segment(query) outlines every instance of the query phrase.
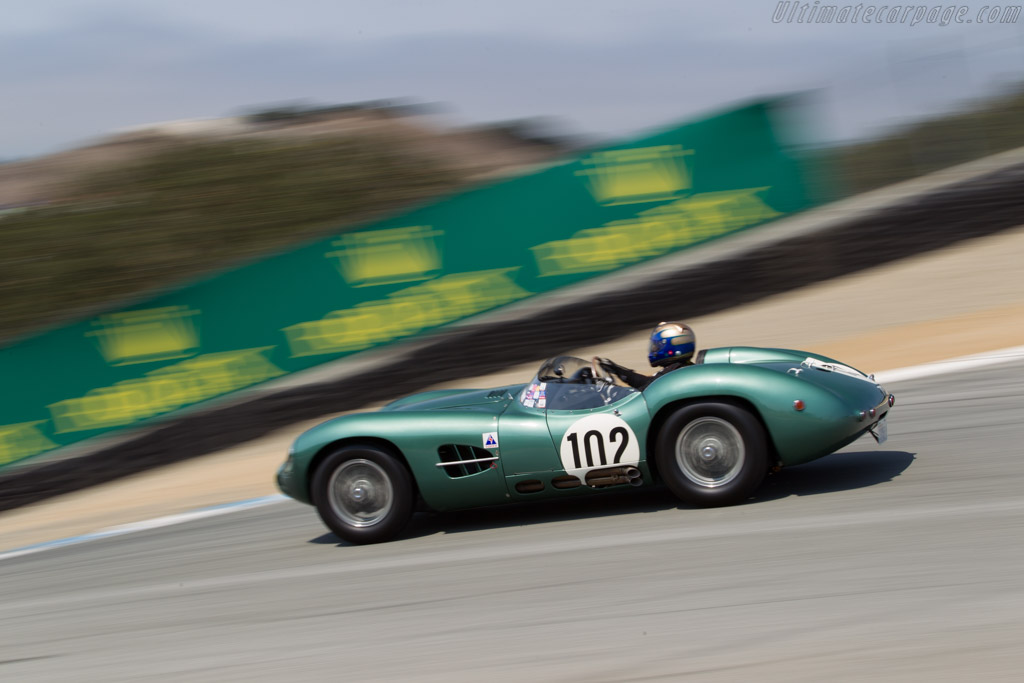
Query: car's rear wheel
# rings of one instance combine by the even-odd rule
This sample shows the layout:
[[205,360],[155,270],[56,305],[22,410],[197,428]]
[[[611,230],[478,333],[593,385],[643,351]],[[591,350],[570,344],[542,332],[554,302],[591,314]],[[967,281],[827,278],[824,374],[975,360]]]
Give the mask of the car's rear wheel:
[[687,503],[709,507],[735,504],[751,496],[763,480],[768,468],[767,443],[763,427],[756,417],[742,407],[729,403],[708,402],[688,405],[671,414],[660,431],[656,444],[656,460],[661,477],[676,496]]
[[391,454],[373,447],[359,445],[345,447],[327,456],[316,470],[312,484],[312,497],[321,518],[328,527],[342,539],[359,544],[375,543],[392,539],[406,526],[413,512],[414,490],[411,476],[404,464]]

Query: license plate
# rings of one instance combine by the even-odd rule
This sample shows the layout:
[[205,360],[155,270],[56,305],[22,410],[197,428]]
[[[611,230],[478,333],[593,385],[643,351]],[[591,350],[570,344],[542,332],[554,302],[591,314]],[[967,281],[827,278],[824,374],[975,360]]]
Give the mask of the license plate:
[[878,444],[886,442],[888,437],[887,432],[887,417],[883,417],[871,430],[871,432]]

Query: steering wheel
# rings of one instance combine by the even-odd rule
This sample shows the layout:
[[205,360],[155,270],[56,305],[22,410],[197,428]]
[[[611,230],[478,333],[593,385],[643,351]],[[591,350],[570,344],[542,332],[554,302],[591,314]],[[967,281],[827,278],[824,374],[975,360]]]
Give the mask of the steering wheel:
[[593,384],[595,381],[595,376],[591,368],[587,366],[583,366],[576,371],[568,380],[568,384]]
[[597,380],[610,384],[614,383],[614,377],[600,365],[598,357],[594,356],[591,360],[591,366],[593,377]]

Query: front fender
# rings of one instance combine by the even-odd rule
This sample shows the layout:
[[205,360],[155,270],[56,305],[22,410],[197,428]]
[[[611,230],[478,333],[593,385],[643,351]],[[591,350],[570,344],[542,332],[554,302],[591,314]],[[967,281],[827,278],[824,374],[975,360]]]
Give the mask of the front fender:
[[[310,483],[321,453],[332,444],[360,442],[375,443],[389,448],[402,458],[412,474],[420,494],[428,505],[437,510],[464,508],[505,502],[507,490],[499,460],[493,468],[454,479],[443,469],[437,466],[439,459],[438,448],[445,443],[483,447],[482,436],[489,432],[497,433],[497,411],[489,406],[451,410],[377,412],[347,415],[318,425],[299,436],[289,457],[291,465],[290,486],[280,486],[286,494],[303,502],[311,502]],[[496,448],[493,453],[500,456]]]

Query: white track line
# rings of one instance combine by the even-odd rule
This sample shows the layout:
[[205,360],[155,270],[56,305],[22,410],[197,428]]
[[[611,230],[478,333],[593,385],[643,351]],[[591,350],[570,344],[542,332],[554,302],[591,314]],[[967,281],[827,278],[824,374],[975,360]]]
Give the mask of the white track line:
[[899,382],[957,372],[1020,360],[1024,360],[1024,346],[1017,346],[994,351],[971,355],[914,366],[884,371],[875,374],[876,380],[881,383]]
[[[59,547],[71,545],[179,524],[196,520],[264,506],[287,500],[285,496],[279,494],[219,505],[109,528],[86,534],[27,546],[0,553],[0,561]],[[994,351],[876,373],[876,380],[881,383],[896,383],[909,380],[942,375],[1024,359],[1024,345]]]
[[113,527],[90,533],[31,545],[0,553],[0,561],[54,548],[61,547],[153,529],[263,506],[287,500],[286,496],[276,494],[268,496],[223,504]]

